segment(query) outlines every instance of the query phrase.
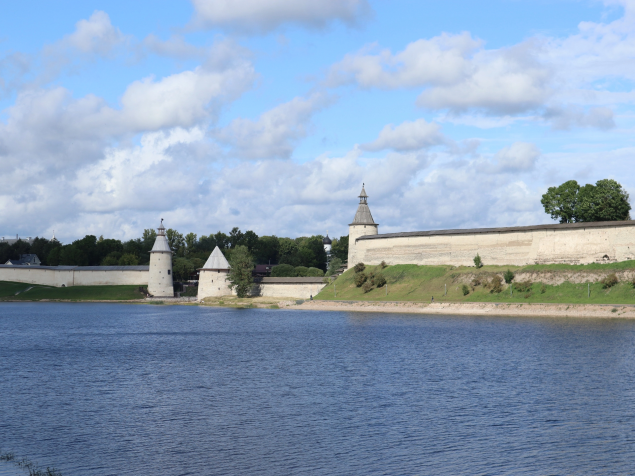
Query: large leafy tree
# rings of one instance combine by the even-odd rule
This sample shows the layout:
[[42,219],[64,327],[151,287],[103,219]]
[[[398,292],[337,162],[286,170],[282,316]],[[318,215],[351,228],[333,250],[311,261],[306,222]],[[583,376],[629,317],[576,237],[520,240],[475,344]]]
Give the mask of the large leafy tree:
[[546,213],[550,214],[553,219],[563,223],[603,221],[616,221],[630,219],[630,209],[629,196],[619,183],[611,179],[598,180],[595,185],[589,184],[582,187],[574,180],[568,181],[557,187],[550,187],[542,197],[541,203],[543,204]]
[[247,296],[251,288],[253,282],[252,273],[254,266],[253,259],[247,247],[243,245],[239,245],[233,248],[229,259],[230,269],[228,276],[229,285],[230,289],[235,289],[237,294],[240,298]]

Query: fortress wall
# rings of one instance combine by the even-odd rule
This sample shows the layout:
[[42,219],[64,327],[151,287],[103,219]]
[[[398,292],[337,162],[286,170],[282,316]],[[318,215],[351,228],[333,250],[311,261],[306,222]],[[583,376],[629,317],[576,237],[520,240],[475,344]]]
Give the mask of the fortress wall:
[[257,296],[269,297],[290,298],[308,299],[312,296],[314,297],[324,288],[325,284],[323,283],[310,283],[288,284],[280,284],[275,283],[271,284],[262,284],[255,286],[253,291],[252,289],[252,295]]
[[214,297],[230,295],[233,293],[229,288],[226,279],[228,272],[224,270],[212,270],[200,269],[197,298],[200,300],[206,297]]
[[149,272],[141,270],[85,270],[68,268],[57,269],[53,267],[18,266],[0,266],[0,281],[8,281],[62,287],[93,285],[147,285]]
[[354,243],[354,252],[350,254],[354,259],[348,266],[354,266],[358,261],[374,266],[384,260],[388,264],[403,264],[473,266],[473,259],[478,252],[485,265],[517,265],[559,263],[578,264],[586,264],[595,262],[622,261],[635,258],[635,224],[624,226],[606,226],[548,229],[506,232],[490,232],[388,237],[377,236],[371,239],[357,239]]

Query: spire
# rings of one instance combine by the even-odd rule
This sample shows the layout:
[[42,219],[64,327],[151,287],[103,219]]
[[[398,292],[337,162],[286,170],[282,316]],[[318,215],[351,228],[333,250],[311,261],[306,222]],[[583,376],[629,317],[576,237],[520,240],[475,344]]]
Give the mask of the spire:
[[168,241],[165,234],[165,229],[163,225],[163,219],[162,217],[160,225],[158,229],[157,237],[151,252],[171,252]]
[[359,196],[360,200],[358,208],[355,216],[353,221],[350,225],[377,225],[374,221],[371,213],[367,203],[368,196],[365,191],[365,185],[364,183]]
[[364,186],[365,184],[363,183],[362,189],[359,196],[360,200],[360,204],[363,203],[367,203],[367,201],[368,195],[366,194]]

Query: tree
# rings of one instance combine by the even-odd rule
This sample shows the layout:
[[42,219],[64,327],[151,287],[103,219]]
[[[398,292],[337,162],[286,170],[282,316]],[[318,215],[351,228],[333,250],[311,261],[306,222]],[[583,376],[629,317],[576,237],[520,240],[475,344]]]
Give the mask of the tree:
[[185,251],[187,255],[194,251],[198,243],[197,239],[197,235],[194,233],[188,233],[184,238],[186,247]]
[[244,235],[240,230],[238,227],[234,227],[230,232],[229,237],[229,242],[232,248],[236,248],[235,247],[243,244]]
[[338,238],[340,239],[333,240],[331,252],[331,256],[339,258],[343,262],[347,261],[348,257],[348,251],[349,239],[348,235]]
[[332,257],[329,263],[329,265],[326,275],[330,276],[336,273],[342,265],[342,260],[337,257]]
[[295,269],[292,265],[288,264],[281,264],[273,267],[271,274],[272,277],[295,277],[296,273]]
[[123,266],[131,266],[138,265],[138,257],[132,254],[127,253],[122,255],[118,262],[118,265]]
[[579,221],[587,222],[602,221],[618,221],[630,219],[630,213],[631,207],[629,201],[629,194],[623,189],[621,185],[614,180],[610,179],[598,180],[595,186],[588,184],[581,188],[578,194],[577,208]]
[[173,274],[177,281],[187,281],[191,273],[196,269],[194,264],[189,260],[182,257],[178,257],[173,260]]
[[561,223],[588,222],[597,221],[616,221],[630,219],[630,211],[629,196],[619,183],[611,179],[598,180],[595,185],[589,184],[582,187],[574,180],[568,181],[557,187],[550,187],[542,197],[541,201],[546,213],[550,214],[552,219],[557,220]]
[[476,268],[481,268],[483,265],[482,260],[479,254],[477,253],[473,260]]
[[177,231],[173,229],[169,229],[166,231],[166,235],[170,248],[176,255],[181,257],[184,256],[185,248],[185,240],[182,234]]
[[277,263],[280,246],[279,239],[275,236],[263,236],[259,238],[254,252],[256,261],[259,264]]
[[234,248],[229,261],[230,265],[230,270],[228,275],[229,287],[231,290],[235,289],[238,297],[242,298],[247,296],[252,286],[253,280],[252,275],[252,271],[254,267],[253,259],[247,247],[243,245],[239,245]]

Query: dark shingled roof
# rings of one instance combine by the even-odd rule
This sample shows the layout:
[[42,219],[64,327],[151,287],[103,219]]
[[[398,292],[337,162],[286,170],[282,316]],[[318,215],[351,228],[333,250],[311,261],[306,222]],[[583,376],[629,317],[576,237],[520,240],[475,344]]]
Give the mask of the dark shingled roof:
[[353,221],[350,225],[375,225],[374,221],[369,208],[366,203],[360,203],[359,205]]
[[361,236],[356,240],[366,240],[390,238],[395,238],[425,236],[450,235],[473,234],[501,233],[522,232],[545,230],[551,230],[595,228],[608,227],[635,226],[635,220],[627,220],[624,221],[586,222],[577,223],[555,224],[493,228],[461,229],[437,230],[408,232],[392,233]]
[[324,245],[328,244],[332,244],[332,240],[329,237],[327,233],[327,236],[322,240]]

